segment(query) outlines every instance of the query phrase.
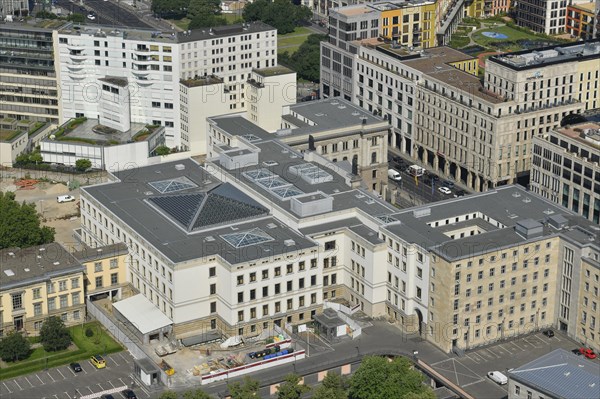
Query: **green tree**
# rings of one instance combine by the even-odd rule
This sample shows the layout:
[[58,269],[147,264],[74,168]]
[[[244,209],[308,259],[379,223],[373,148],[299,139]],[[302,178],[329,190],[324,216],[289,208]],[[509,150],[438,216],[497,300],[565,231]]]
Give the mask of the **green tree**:
[[92,162],[88,159],[82,158],[84,159],[77,159],[75,163],[75,166],[77,170],[82,172],[92,167]]
[[183,395],[183,399],[211,399],[211,396],[207,394],[207,393],[200,389],[196,389],[198,390],[194,390],[186,391]]
[[15,199],[15,194],[12,192],[0,192],[0,249],[12,247],[20,247],[22,248],[49,243],[54,241],[55,229],[47,226],[40,226],[40,216],[37,212],[34,204],[24,202],[20,205]]
[[310,387],[303,384],[300,384],[301,378],[298,374],[290,374],[286,376],[286,377],[284,382],[279,385],[277,392],[277,399],[300,399],[302,395],[310,391]]
[[244,6],[243,16],[246,21],[262,21],[276,28],[279,34],[284,34],[293,32],[295,27],[303,25],[312,18],[312,12],[306,6],[295,5],[289,0],[257,0]]
[[242,383],[238,382],[233,383],[228,385],[229,392],[232,399],[255,399],[258,395],[259,386],[259,382],[249,377],[245,377]]
[[167,155],[171,152],[170,151],[169,147],[162,145],[163,146],[159,146],[154,150],[155,154],[159,156]]
[[225,18],[221,16],[210,14],[200,14],[194,17],[193,17],[188,25],[188,29],[192,30],[201,28],[205,28],[219,26],[227,25],[227,22]]
[[35,152],[29,155],[29,161],[37,163],[39,163],[43,162],[43,157],[40,152]]
[[152,0],[151,9],[153,13],[163,18],[167,18],[180,19],[185,17],[190,0]]
[[45,10],[40,10],[42,11],[38,11],[35,15],[36,18],[45,19],[56,19],[58,18],[57,15]]
[[350,386],[349,395],[350,399],[377,399],[398,398],[403,399],[407,395],[428,398],[431,389],[423,384],[424,378],[421,373],[413,369],[410,361],[403,357],[397,357],[393,361],[389,362],[387,358],[374,356],[370,356],[363,359],[360,367],[352,377],[350,381]]
[[199,15],[206,14],[221,14],[220,0],[190,0],[188,8],[188,17],[193,18]]
[[299,78],[305,79],[314,82],[319,82],[320,74],[320,42],[327,39],[325,35],[311,34],[307,39],[299,48],[296,52],[291,55],[287,52],[279,55],[279,61],[280,63],[289,67],[297,72]]
[[65,326],[63,320],[56,316],[51,316],[44,321],[40,330],[40,341],[46,351],[57,351],[66,349],[71,343],[71,337],[68,330]]
[[321,385],[316,389],[312,399],[348,399],[347,388],[347,382],[345,378],[335,373],[328,373],[323,380]]
[[83,14],[77,13],[71,13],[71,14],[67,16],[67,20],[70,21],[80,23],[85,22],[85,18]]
[[30,343],[20,332],[14,331],[10,333],[0,341],[0,358],[5,361],[15,361],[24,359],[28,357],[30,353]]
[[178,399],[178,395],[176,392],[167,390],[161,393],[161,396],[160,394],[159,399]]

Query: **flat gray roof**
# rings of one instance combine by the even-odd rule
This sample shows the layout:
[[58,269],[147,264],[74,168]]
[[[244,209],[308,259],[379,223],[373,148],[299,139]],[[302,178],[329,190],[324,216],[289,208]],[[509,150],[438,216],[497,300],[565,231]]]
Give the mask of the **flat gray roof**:
[[[566,209],[528,191],[520,185],[501,187],[490,191],[408,209],[391,215],[399,221],[385,225],[384,229],[397,236],[428,249],[449,260],[463,258],[528,241],[516,232],[515,225],[524,223],[538,226],[545,223],[550,217],[561,215],[567,220],[569,228],[558,230],[550,226],[544,226],[542,237],[559,234],[580,246],[594,245],[600,249],[600,227]],[[452,239],[443,233],[453,230],[465,229],[469,225],[485,231],[481,234],[460,236]],[[460,217],[464,219],[465,214],[470,216],[468,221],[455,221]]]
[[600,365],[595,361],[590,361],[582,356],[578,356],[563,349],[557,349],[549,353],[509,372],[509,378],[517,381],[555,398],[573,399],[594,398],[600,398]]
[[[288,106],[291,113],[283,115],[284,120],[298,127],[292,129],[292,135],[302,135],[346,127],[357,127],[367,129],[375,125],[388,124],[384,120],[340,97],[335,97],[322,100],[303,102]],[[308,123],[302,119],[304,118],[312,122]],[[364,119],[365,124],[362,125]]]
[[80,251],[74,252],[73,255],[75,258],[81,262],[85,262],[109,258],[114,257],[121,255],[128,254],[128,246],[124,243],[116,243],[105,246],[94,248],[86,247]]
[[[254,217],[248,214],[248,196],[229,184],[223,184],[191,159],[183,160],[114,173],[120,181],[82,188],[84,197],[88,195],[103,205],[172,262],[176,263],[208,256],[218,255],[231,264],[240,263],[289,253],[313,247],[317,244],[292,230],[266,212]],[[248,245],[257,234],[251,232],[255,227],[273,239],[267,239],[255,245]],[[195,229],[187,230],[181,225],[187,219]],[[157,198],[163,201],[159,205],[150,198]],[[189,212],[189,203],[195,212]],[[237,240],[238,248],[231,244]]]
[[11,248],[0,250],[0,289],[7,290],[29,285],[29,284],[42,282],[59,276],[66,275],[84,270],[84,268],[78,260],[66,250],[63,246],[58,243],[50,243],[43,245],[35,246],[23,249],[17,248]]
[[259,21],[222,26],[210,28],[199,28],[194,30],[181,32],[177,33],[177,41],[183,43],[210,39],[214,39],[243,34],[249,34],[275,30],[275,28],[269,25]]

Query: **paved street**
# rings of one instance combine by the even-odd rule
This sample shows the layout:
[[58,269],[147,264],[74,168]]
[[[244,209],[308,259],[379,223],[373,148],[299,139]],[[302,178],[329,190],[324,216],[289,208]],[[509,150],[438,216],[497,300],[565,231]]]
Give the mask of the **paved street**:
[[[83,7],[79,2],[73,2],[69,0],[57,0],[56,4],[62,8],[70,12],[79,13],[85,16],[87,25],[113,25],[121,27],[151,28],[151,26],[141,20],[133,13],[122,7],[117,6],[117,4],[110,1],[98,0],[86,0]],[[91,10],[97,13],[95,20],[88,20],[87,16]]]
[[[131,375],[133,371],[133,358],[126,351],[105,356],[107,367],[103,369],[97,369],[87,360],[79,362],[83,370],[80,374],[73,372],[68,365],[62,366],[0,382],[0,398],[5,399],[71,399],[115,389],[130,387],[132,382]],[[135,391],[138,397],[146,399],[150,397],[149,393],[144,389],[136,386]],[[115,395],[116,399],[121,395]]]

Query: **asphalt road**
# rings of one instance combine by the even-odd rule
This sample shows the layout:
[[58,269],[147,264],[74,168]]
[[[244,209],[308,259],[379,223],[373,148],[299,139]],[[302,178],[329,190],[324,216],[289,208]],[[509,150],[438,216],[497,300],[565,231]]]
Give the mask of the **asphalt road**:
[[[79,13],[85,16],[87,25],[113,25],[123,27],[152,28],[142,21],[133,13],[125,9],[110,1],[98,0],[88,0],[84,1],[84,6],[81,6],[79,2],[72,2],[68,0],[57,0],[56,4],[62,8],[71,12]],[[96,20],[91,20],[86,18],[92,9],[96,14]]]

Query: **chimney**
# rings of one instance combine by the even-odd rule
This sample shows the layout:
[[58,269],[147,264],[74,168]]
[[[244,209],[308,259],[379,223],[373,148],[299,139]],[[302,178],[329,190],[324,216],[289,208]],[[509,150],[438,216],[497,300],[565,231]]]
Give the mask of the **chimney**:
[[316,150],[314,141],[314,137],[311,135],[309,135],[308,142],[308,150],[310,151],[314,151]]

